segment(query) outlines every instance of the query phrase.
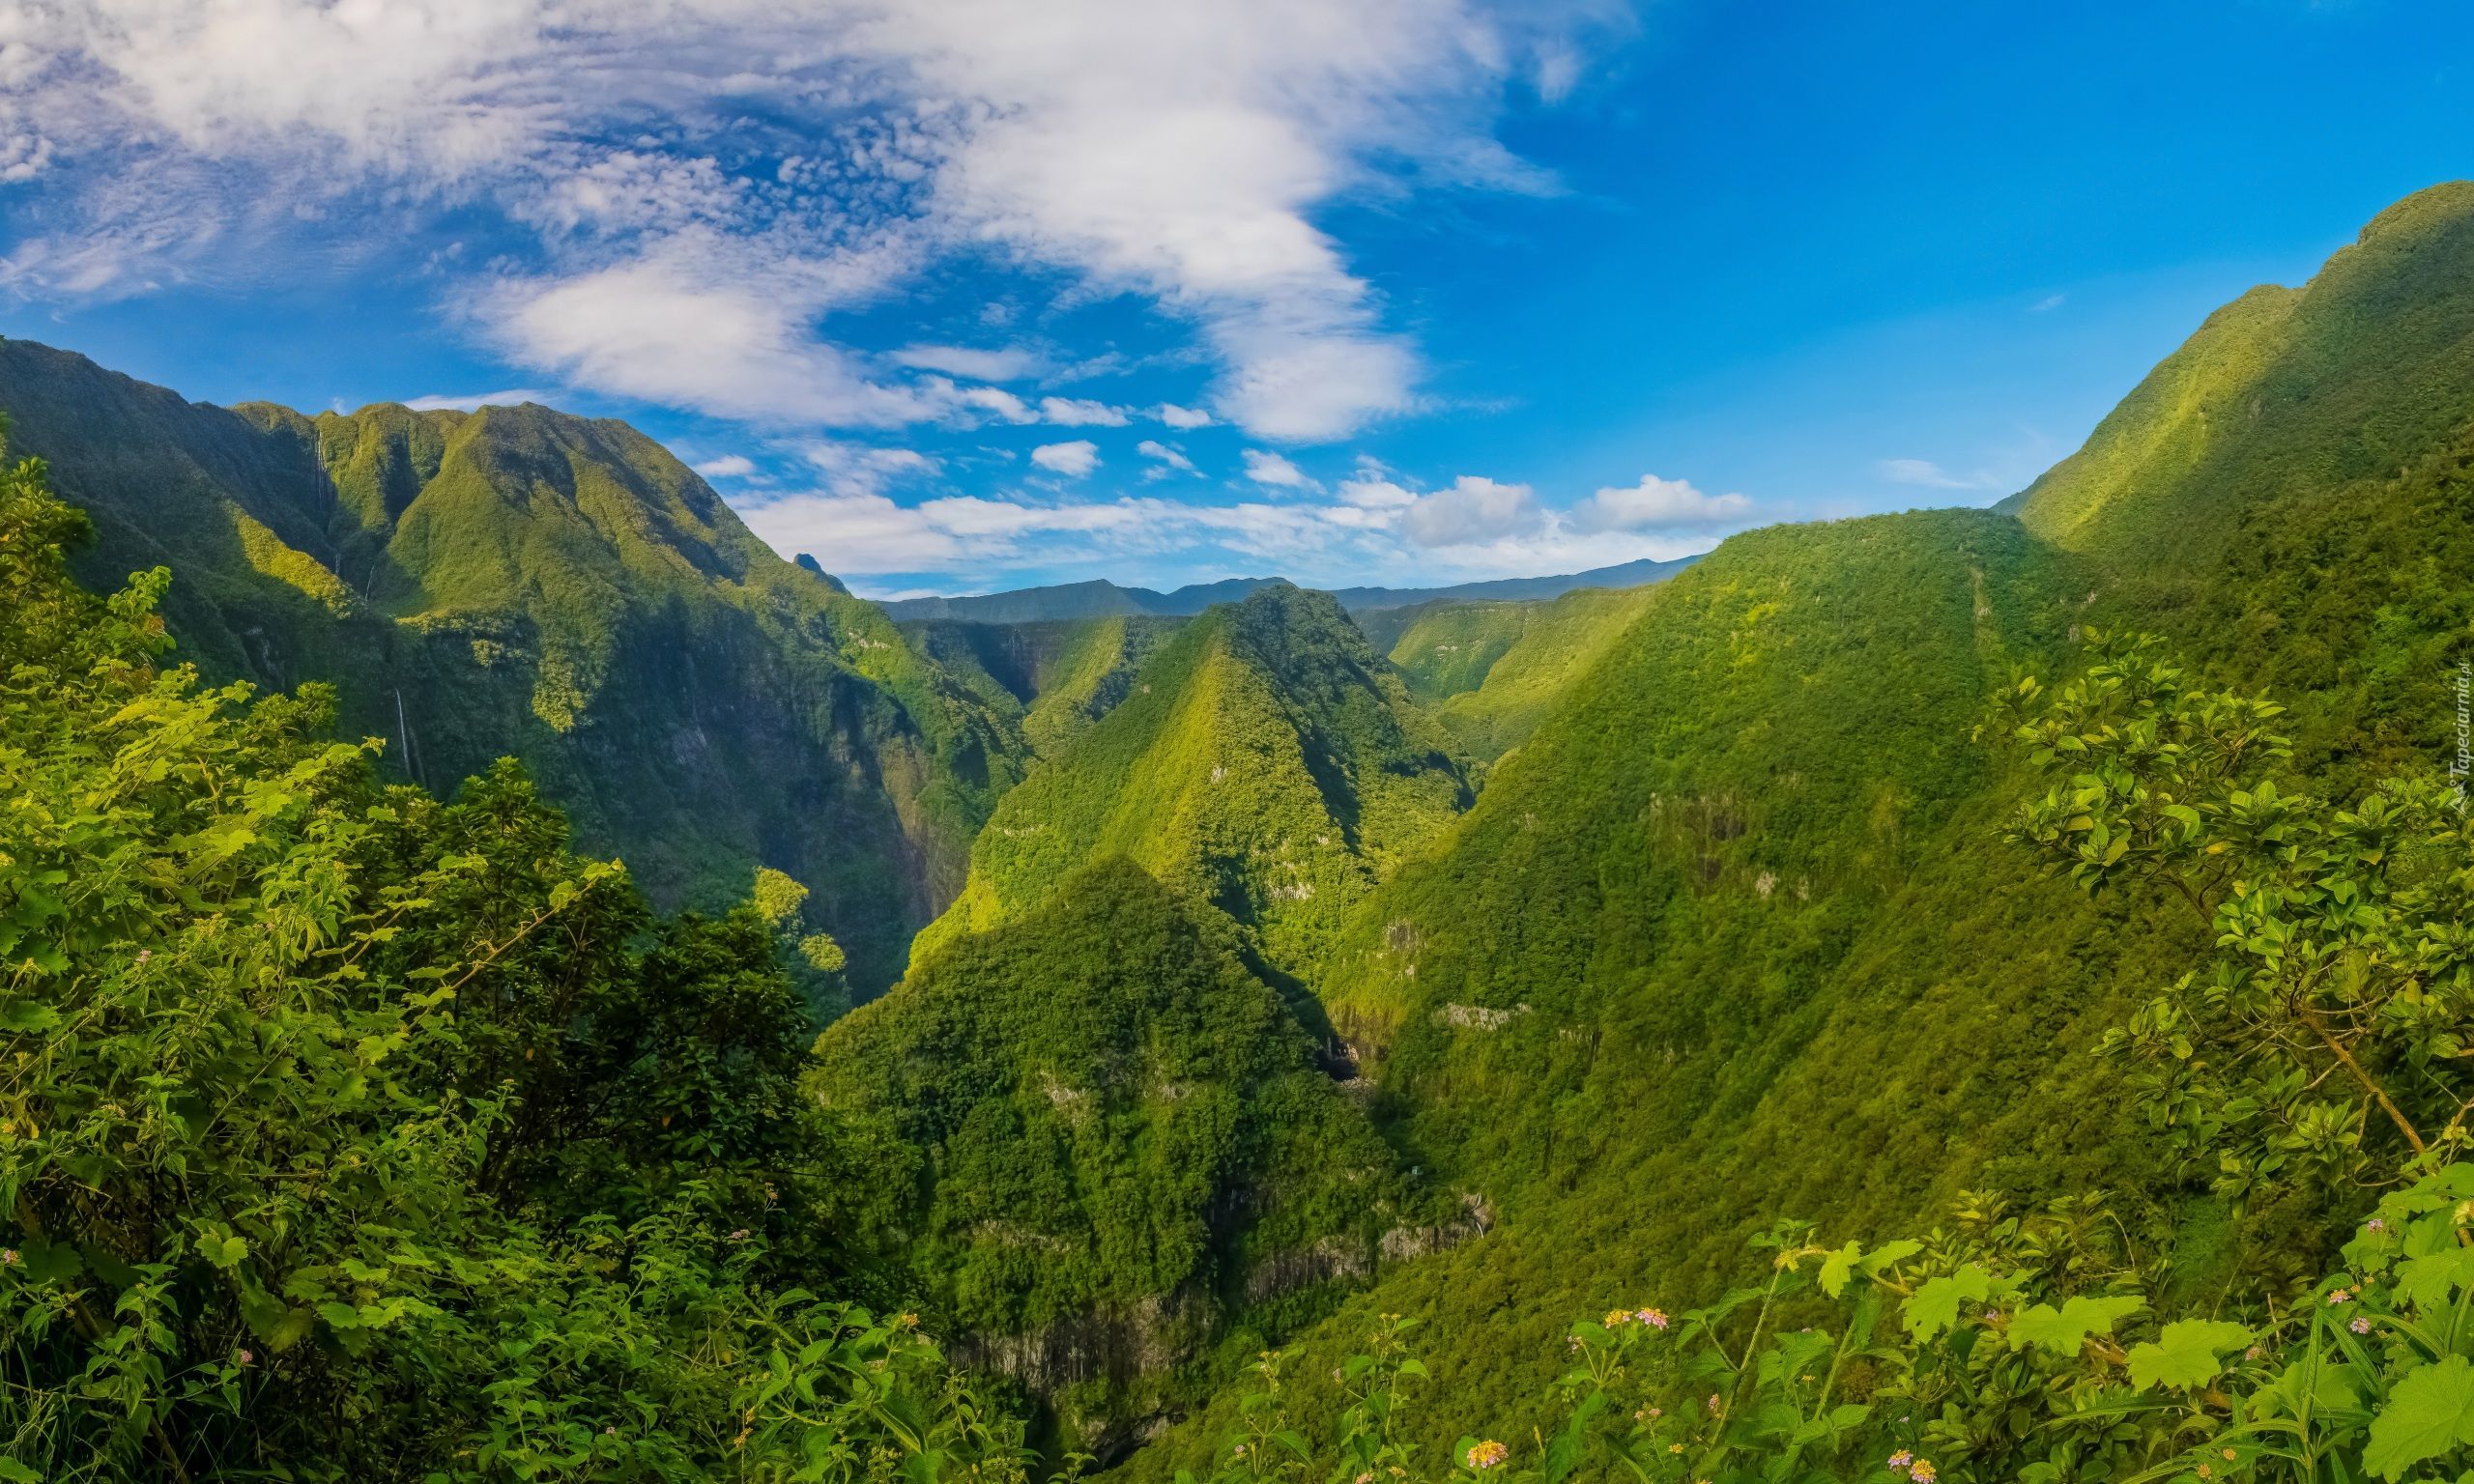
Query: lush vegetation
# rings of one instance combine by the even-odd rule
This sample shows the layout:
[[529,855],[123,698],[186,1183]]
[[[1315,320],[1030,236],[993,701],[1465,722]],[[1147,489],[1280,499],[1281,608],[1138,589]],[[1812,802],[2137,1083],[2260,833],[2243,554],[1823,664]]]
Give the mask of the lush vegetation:
[[[165,663],[159,568],[101,600],[69,582],[64,554],[90,533],[28,459],[0,473],[0,1476],[11,1479],[842,1477],[1021,1471],[1020,1428],[981,1413],[908,1323],[821,1296],[847,1270],[838,1236],[861,1219],[834,1132],[799,1088],[812,1025],[783,963],[798,889],[774,876],[727,917],[651,918],[618,866],[570,854],[565,828],[511,763],[472,782],[451,805],[378,775],[373,745],[330,741],[331,693],[263,696]],[[831,940],[808,935],[806,973],[829,974]]]
[[1655,585],[1618,590],[1581,589],[1549,602],[1447,605],[1424,608],[1394,643],[1389,656],[1418,699],[1425,703],[1466,756],[1489,763],[1526,739],[1553,712],[1574,681],[1585,675],[1663,589]]
[[835,1025],[820,1045],[819,1098],[876,1142],[877,1177],[907,1196],[886,1239],[933,1324],[967,1339],[963,1350],[1026,1382],[1057,1407],[1069,1441],[1106,1446],[1111,1427],[1159,1409],[1182,1367],[1205,1355],[1240,1311],[1311,1308],[1309,1288],[1370,1273],[1388,1234],[1422,1226],[1425,1213],[1358,1103],[1336,1086],[1280,993],[1245,965],[1236,926],[1207,906],[1182,899],[1120,859],[1072,877],[1044,907],[932,955],[889,994]]
[[[2474,1468],[2473,835],[2444,782],[2474,631],[2474,187],[2403,202],[2303,289],[2259,291],[2223,312],[2010,513],[1946,511],[1749,532],[1656,589],[1430,607],[1356,626],[1334,598],[1274,584],[1194,618],[905,625],[760,551],[695,478],[625,429],[527,409],[320,417],[193,408],[26,346],[0,346],[0,400],[22,398],[96,514],[84,573],[150,570],[97,599],[67,577],[87,527],[19,463],[0,493],[0,1477],[1020,1478],[1097,1453],[1134,1478],[1311,1484],[1631,1476],[1643,1482],[2457,1478]],[[959,890],[881,1000],[906,930]]]
[[622,854],[634,878],[664,904],[726,907],[760,864],[787,871],[814,891],[813,912],[848,948],[855,986],[873,993],[898,975],[909,938],[959,888],[969,841],[1026,758],[1019,722],[911,647],[877,609],[771,554],[695,473],[633,429],[530,406],[422,414],[388,405],[309,418],[275,407],[212,408],[106,372],[79,357],[20,341],[0,343],[0,406],[15,414],[20,446],[49,459],[64,493],[98,528],[76,569],[99,589],[158,563],[179,571],[163,614],[185,653],[212,676],[280,688],[329,681],[347,731],[389,739],[384,767],[441,789],[509,753],[520,756],[594,849]]
[[1077,870],[1115,856],[1133,862],[1181,894],[1218,908],[1247,931],[1248,948],[1276,973],[1305,979],[1349,907],[1388,870],[1421,846],[1467,802],[1468,788],[1444,738],[1330,597],[1281,583],[1190,621],[1151,654],[1115,708],[1037,766],[1002,802],[972,851],[970,875],[954,906],[919,939],[915,955],[1013,919],[1050,899]]
[[2239,515],[2272,499],[2329,492],[2415,464],[2462,426],[2474,385],[2465,347],[2465,327],[2474,317],[2474,183],[2455,182],[2419,192],[2380,214],[2303,288],[2262,286],[2221,309],[2179,350],[2157,367],[2094,431],[2084,446],[2008,502],[2033,530],[2072,549],[2099,551],[2127,570],[2192,573],[2226,550]]

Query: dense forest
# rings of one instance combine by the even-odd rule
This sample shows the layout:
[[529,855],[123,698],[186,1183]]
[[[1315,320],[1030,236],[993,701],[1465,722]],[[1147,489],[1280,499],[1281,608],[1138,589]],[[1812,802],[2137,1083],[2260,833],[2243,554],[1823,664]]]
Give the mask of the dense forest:
[[2003,505],[1759,528],[1637,585],[1365,606],[1272,581],[1193,613],[1084,592],[1073,614],[886,613],[762,547],[694,472],[626,427],[520,406],[468,414],[205,408],[31,344],[0,344],[0,1479],[1023,1479],[1379,1484],[1492,1475],[1713,1483],[2458,1478],[2474,1466],[2474,830],[2453,779],[2474,622],[2474,186],[2401,202],[2303,287],[2258,289],[2212,317],[2061,464]]

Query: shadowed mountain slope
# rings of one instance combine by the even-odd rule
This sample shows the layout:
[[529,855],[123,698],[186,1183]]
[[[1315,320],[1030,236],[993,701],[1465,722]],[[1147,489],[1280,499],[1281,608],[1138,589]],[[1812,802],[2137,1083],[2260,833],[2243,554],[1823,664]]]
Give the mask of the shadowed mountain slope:
[[860,988],[879,987],[898,972],[907,937],[959,888],[968,842],[1025,754],[1018,727],[908,645],[888,619],[828,579],[778,559],[683,464],[627,426],[528,406],[417,413],[391,404],[312,417],[259,403],[229,410],[196,403],[36,344],[0,342],[0,407],[14,418],[14,445],[50,461],[62,495],[90,511],[101,534],[80,571],[100,585],[160,563],[179,573],[165,614],[186,654],[213,672],[282,687],[324,678],[339,684],[348,730],[386,737],[397,766],[442,786],[506,754],[522,756],[592,849],[617,852],[659,900],[717,904],[738,898],[757,863],[783,869],[814,889],[812,909],[847,946]]

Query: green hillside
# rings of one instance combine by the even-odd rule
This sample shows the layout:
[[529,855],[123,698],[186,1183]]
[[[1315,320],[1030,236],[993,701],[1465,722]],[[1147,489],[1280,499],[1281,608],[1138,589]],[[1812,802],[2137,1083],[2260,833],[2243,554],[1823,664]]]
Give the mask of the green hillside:
[[1135,673],[1153,650],[1184,622],[1183,618],[1121,614],[1085,619],[1003,624],[954,620],[905,621],[900,627],[914,648],[933,659],[995,708],[1017,719],[1033,752],[1046,756],[1090,726],[1131,692]]
[[1518,744],[1551,712],[1569,685],[1584,674],[1648,607],[1662,587],[1642,586],[1621,590],[1583,589],[1544,603],[1446,605],[1425,607],[1395,642],[1389,655],[1418,699],[1425,703],[1466,756],[1488,762]]
[[174,636],[208,671],[281,689],[310,678],[335,681],[347,732],[382,736],[407,775],[441,786],[513,753],[573,816],[587,848],[618,853],[658,901],[719,904],[734,899],[759,862],[787,871],[814,889],[811,910],[848,946],[857,985],[879,987],[898,973],[907,937],[959,889],[968,842],[1019,770],[1026,749],[1014,721],[915,652],[876,608],[773,556],[695,473],[632,428],[527,406],[422,414],[388,405],[311,417],[265,405],[216,409],[102,370],[81,357],[15,340],[0,344],[0,406],[14,418],[16,444],[50,461],[61,492],[91,513],[101,539],[79,557],[79,573],[99,586],[160,562],[181,574],[165,608]]
[[951,910],[918,939],[914,962],[959,935],[1009,922],[1050,899],[1075,870],[1113,857],[1129,859],[1179,892],[1214,905],[1246,929],[1250,944],[1275,971],[1306,979],[1350,905],[1467,804],[1467,789],[1443,734],[1411,704],[1404,690],[1330,596],[1277,584],[1189,622],[1149,655],[1121,703],[1046,758],[1001,803],[972,851],[969,878]]
[[2474,412],[2474,183],[2455,182],[2419,192],[2380,214],[2302,288],[2259,287],[2220,310],[2123,400],[2080,449],[2005,504],[2040,534],[2064,547],[2100,553],[2128,569],[2189,570],[2223,550],[2238,512],[2253,504],[2395,473],[2423,457]]
[[1068,1441],[1103,1446],[1113,1427],[1175,1398],[1182,1371],[1219,1342],[1231,1316],[1276,1325],[1284,1313],[1329,1305],[1311,1291],[1370,1272],[1389,1230],[1406,1227],[1413,1210],[1402,1176],[1360,1107],[1315,1063],[1313,1043],[1273,987],[1246,967],[1234,925],[1116,858],[1065,881],[1050,900],[1014,921],[928,956],[894,991],[833,1025],[820,1043],[819,1096],[906,1170],[904,1198],[885,1244],[960,1357],[1010,1374],[1058,1408]]

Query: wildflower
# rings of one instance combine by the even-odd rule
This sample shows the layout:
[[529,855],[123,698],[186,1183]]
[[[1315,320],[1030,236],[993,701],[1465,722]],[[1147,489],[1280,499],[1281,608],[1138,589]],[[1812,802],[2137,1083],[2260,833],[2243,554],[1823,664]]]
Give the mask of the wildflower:
[[1619,1327],[1632,1321],[1633,1317],[1629,1311],[1618,1309],[1610,1311],[1603,1322],[1607,1327]]
[[1913,1455],[1910,1450],[1901,1449],[1888,1456],[1885,1466],[1894,1471],[1904,1472],[1913,1461]]
[[2255,1344],[2247,1348],[2244,1354],[2246,1359],[2254,1362],[2263,1359],[2265,1353],[2262,1347]]
[[1720,1394],[1712,1393],[1707,1400],[1708,1410],[1712,1413],[1718,1412],[1722,1406]]
[[2210,1466],[2205,1464],[2200,1464],[2195,1470],[2197,1476],[2201,1479],[2210,1479],[2213,1475],[2213,1471]]
[[1468,1451],[1465,1461],[1470,1469],[1480,1470],[1490,1470],[1502,1464],[1509,1456],[1509,1449],[1501,1442],[1490,1440],[1474,1444]]
[[1234,1445],[1232,1452],[1232,1456],[1241,1458],[1247,1453],[1247,1446],[1243,1443],[1239,1443]]
[[604,1432],[604,1436],[609,1437],[616,1437],[616,1429],[615,1424],[605,1425]]
[[747,1240],[750,1234],[748,1229],[740,1228],[733,1231],[728,1239],[733,1241],[743,1241]]
[[1374,1474],[1369,1470],[1362,1472],[1356,1476],[1354,1484],[1371,1484]]
[[0,1266],[18,1266],[20,1259],[18,1251],[14,1248],[0,1249]]
[[1639,1322],[1661,1330],[1667,1329],[1669,1323],[1668,1317],[1660,1310],[1655,1308],[1647,1308],[1638,1311],[1635,1317]]
[[1684,1445],[1679,1442],[1669,1444],[1668,1449],[1670,1454],[1681,1455],[1684,1450]]
[[246,1349],[242,1349],[236,1352],[235,1358],[237,1364],[244,1367],[249,1366],[253,1361],[253,1353]]
[[2368,1334],[2373,1328],[2372,1323],[2367,1317],[2357,1316],[2347,1325],[2350,1331],[2358,1335]]
[[1652,1406],[1647,1409],[1648,1417],[1654,1419],[1663,1415],[1661,1407]]
[[919,1324],[919,1319],[916,1313],[910,1312],[902,1312],[897,1319],[897,1324],[904,1328],[916,1328]]
[[2330,1291],[2326,1298],[2326,1302],[2332,1306],[2345,1304],[2352,1300],[2353,1296],[2350,1291],[2344,1288],[2338,1288]]
[[2373,1234],[2384,1233],[2386,1229],[2384,1219],[2375,1216],[2364,1222],[2364,1231]]
[[2227,1447],[2222,1450],[2222,1457],[2228,1461],[2235,1461],[2238,1456],[2237,1451],[2231,1447]]
[[141,950],[136,956],[135,960],[138,964],[143,964],[149,961],[152,956],[151,950]]
[[1938,1474],[1933,1465],[1925,1459],[1919,1458],[1913,1461],[1909,1474],[1914,1484],[1933,1484]]

